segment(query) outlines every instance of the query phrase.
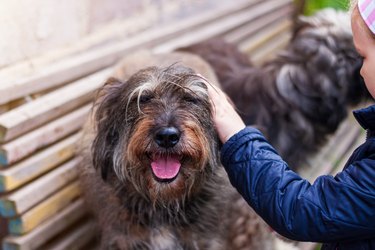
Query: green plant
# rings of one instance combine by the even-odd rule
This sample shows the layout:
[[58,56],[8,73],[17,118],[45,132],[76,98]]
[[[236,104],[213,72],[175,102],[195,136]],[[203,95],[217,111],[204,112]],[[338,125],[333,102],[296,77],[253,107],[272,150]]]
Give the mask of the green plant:
[[305,3],[304,14],[309,15],[313,14],[316,11],[320,9],[325,8],[331,7],[331,8],[347,10],[349,5],[349,0],[306,0]]

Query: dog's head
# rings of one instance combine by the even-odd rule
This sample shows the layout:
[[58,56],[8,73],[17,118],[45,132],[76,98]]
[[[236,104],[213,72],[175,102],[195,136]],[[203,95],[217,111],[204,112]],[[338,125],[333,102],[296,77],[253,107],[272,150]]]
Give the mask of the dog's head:
[[365,86],[363,79],[360,74],[360,70],[363,60],[356,50],[353,41],[349,13],[332,9],[325,9],[318,12],[313,16],[307,17],[301,16],[296,26],[295,33],[291,45],[294,49],[294,53],[299,54],[305,61],[305,66],[315,77],[316,85],[320,87],[321,91],[332,92],[327,96],[335,96],[336,99],[340,94],[340,100],[345,104],[357,104],[370,96]]
[[[302,110],[305,116],[317,123],[322,124],[329,132],[333,132],[341,121],[347,116],[347,106],[354,105],[370,97],[359,71],[362,64],[362,59],[359,55],[354,47],[350,25],[350,18],[347,13],[342,12],[331,9],[326,9],[310,17],[301,17],[296,27],[295,33],[287,49],[280,54],[279,61],[283,64],[277,77],[277,87],[282,97]],[[302,102],[299,97],[303,97],[304,102]]]
[[96,137],[92,145],[93,163],[95,168],[101,172],[102,178],[108,182],[115,182],[137,192],[150,201],[165,203],[169,201],[182,199],[198,191],[205,178],[210,178],[218,165],[218,141],[211,117],[211,108],[206,87],[205,80],[188,67],[176,65],[165,68],[150,67],[142,70],[131,76],[125,83],[115,79],[109,79],[99,94],[95,109]]

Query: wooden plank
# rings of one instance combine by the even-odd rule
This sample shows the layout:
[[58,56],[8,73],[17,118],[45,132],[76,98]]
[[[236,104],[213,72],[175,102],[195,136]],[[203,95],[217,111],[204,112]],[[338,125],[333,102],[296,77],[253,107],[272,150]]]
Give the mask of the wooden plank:
[[236,28],[237,27],[243,25],[256,19],[267,13],[271,12],[276,9],[283,7],[291,3],[291,0],[273,0],[269,1],[264,1],[260,4],[252,8],[221,19],[220,21],[209,25],[204,26],[191,32],[187,32],[183,34],[160,45],[156,46],[151,50],[156,53],[163,53],[174,50],[178,48],[184,47],[197,42],[205,40],[212,37],[218,36],[223,33]]
[[230,43],[239,44],[237,43],[243,42],[266,28],[273,25],[276,25],[287,17],[289,17],[293,10],[293,6],[294,5],[290,4],[283,7],[273,11],[271,15],[267,14],[261,16],[257,19],[252,21],[245,25],[239,27],[232,31],[230,31],[223,35],[223,39]]
[[84,122],[91,108],[92,104],[89,104],[74,111],[62,117],[24,135],[6,144],[0,145],[0,167],[9,165],[24,158],[29,155],[42,148],[53,143],[66,136],[80,129]]
[[48,171],[54,168],[65,161],[73,157],[75,150],[75,145],[81,135],[79,134],[75,134],[59,142],[49,147],[9,168],[10,169],[0,170],[0,192],[7,192],[11,191],[42,175]]
[[4,105],[0,105],[0,115],[9,111],[10,109],[9,105],[5,104]]
[[311,250],[320,249],[319,247],[318,249],[319,243],[309,242],[299,242],[297,245],[298,249],[303,250]]
[[276,238],[273,243],[273,248],[271,249],[278,250],[301,250],[300,248],[296,246],[296,242],[279,238],[280,237],[276,237]]
[[92,100],[95,91],[104,84],[104,81],[112,71],[112,69],[106,69],[75,82],[65,87],[59,89],[31,102],[4,114],[0,116],[0,142],[7,141],[35,128],[78,107]]
[[240,43],[239,46],[240,50],[241,50],[250,55],[260,48],[260,47],[264,46],[264,44],[281,34],[285,34],[285,32],[290,32],[291,22],[289,19],[286,19],[281,21],[275,26],[274,25],[266,28],[259,32],[254,36],[247,40]]
[[19,217],[10,219],[8,223],[8,230],[10,234],[18,235],[22,235],[27,233],[34,229],[45,221],[50,218],[58,212],[68,206],[74,200],[80,195],[81,191],[80,186],[78,182],[73,182],[49,198],[45,200],[21,216]]
[[60,86],[65,83],[70,82],[114,64],[117,61],[123,57],[127,53],[136,49],[149,47],[185,33],[190,30],[210,22],[213,22],[230,14],[250,7],[262,1],[258,0],[249,0],[237,5],[220,5],[217,9],[173,23],[168,25],[143,32],[118,43],[105,46],[74,56],[70,56],[41,68],[39,71],[27,76],[11,81],[2,82],[0,85],[0,104],[6,103],[12,100],[53,87]]
[[301,168],[301,175],[305,178],[309,179],[310,181],[314,181],[317,177],[324,174],[328,174],[332,173],[334,169],[337,164],[337,160],[342,158],[344,154],[348,151],[357,140],[361,139],[361,134],[363,130],[354,124],[353,118],[349,118],[341,124],[339,128],[336,133],[332,136],[328,142],[320,151],[316,156],[312,157],[308,160],[307,164]]
[[351,146],[347,147],[346,152],[339,158],[334,162],[333,169],[331,173],[332,175],[336,175],[338,172],[342,171],[345,164],[347,162],[354,151],[355,149],[365,142],[366,138],[366,131],[365,131],[361,128],[357,127],[358,131],[357,132],[357,136],[353,137],[353,142],[349,145]]
[[45,175],[13,193],[4,197],[0,198],[0,215],[4,217],[14,217],[24,213],[31,208],[57,191],[61,188],[65,186],[70,182],[77,178],[78,174],[77,171],[77,167],[80,162],[78,158],[74,158],[61,166]]
[[29,233],[21,236],[10,236],[6,237],[3,241],[3,250],[26,250],[41,249],[40,247],[54,237],[58,235],[76,222],[81,218],[87,213],[83,200],[79,199],[61,211],[39,226]]
[[5,104],[0,105],[0,115],[5,113],[12,109],[17,107],[20,106],[26,102],[26,99],[24,98],[23,98],[9,102]]
[[22,97],[22,98],[16,100],[12,100],[12,101],[5,104],[0,105],[0,114],[2,114],[8,112],[10,110],[22,105],[31,100],[31,98]]
[[81,224],[76,227],[75,229],[54,242],[51,243],[46,246],[43,246],[43,249],[48,250],[63,250],[70,249],[70,250],[77,249],[75,250],[81,249],[87,245],[94,238],[95,234],[96,223],[92,220],[88,220]]
[[298,0],[300,1],[296,1],[295,4],[296,5],[293,17],[293,18],[296,22],[297,20],[300,15],[304,15],[305,13],[306,0]]
[[292,35],[286,32],[284,33],[279,35],[275,37],[271,40],[263,44],[264,45],[250,55],[250,59],[257,65],[259,65],[270,60],[276,56],[279,51],[280,51],[287,46],[290,40],[291,36]]

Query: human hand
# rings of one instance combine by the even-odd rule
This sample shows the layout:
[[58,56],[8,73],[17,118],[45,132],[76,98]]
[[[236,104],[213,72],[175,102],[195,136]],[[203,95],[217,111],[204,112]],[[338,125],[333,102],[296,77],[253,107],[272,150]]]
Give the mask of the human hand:
[[207,83],[209,97],[210,97],[212,108],[213,106],[213,120],[220,139],[223,144],[231,137],[235,134],[241,130],[246,126],[243,121],[239,115],[235,110],[234,105],[230,101],[229,97],[220,89],[216,86]]

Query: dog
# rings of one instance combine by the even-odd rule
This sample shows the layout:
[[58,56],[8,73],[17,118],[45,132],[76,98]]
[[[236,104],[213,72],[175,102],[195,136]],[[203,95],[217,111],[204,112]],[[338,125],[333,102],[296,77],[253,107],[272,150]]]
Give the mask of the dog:
[[319,150],[347,116],[349,110],[362,101],[369,100],[370,96],[359,73],[362,62],[362,58],[357,53],[353,44],[349,17],[347,13],[330,9],[326,9],[310,17],[301,17],[296,24],[291,40],[286,49],[282,51],[273,59],[259,66],[254,66],[247,55],[241,52],[235,45],[216,38],[179,49],[179,51],[189,52],[200,56],[208,62],[218,76],[222,88],[233,101],[243,119],[247,125],[256,125],[266,136],[270,142],[292,169],[297,170],[306,163],[307,159]]
[[150,249],[154,250],[203,249],[219,250],[223,249],[274,249],[275,235],[263,221],[245,202],[230,184],[219,159],[219,141],[212,120],[212,109],[208,96],[206,83],[220,86],[212,67],[199,57],[191,54],[179,52],[157,55],[144,51],[127,56],[119,65],[113,75],[99,91],[91,115],[84,128],[80,152],[82,163],[80,167],[80,178],[86,203],[98,220],[101,237],[100,249],[124,249],[129,250]]

